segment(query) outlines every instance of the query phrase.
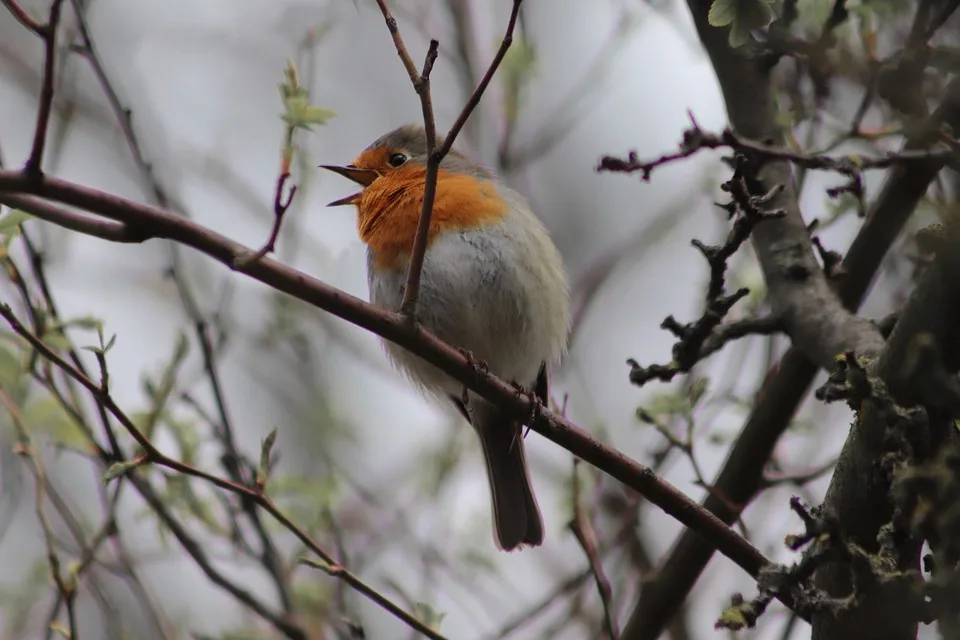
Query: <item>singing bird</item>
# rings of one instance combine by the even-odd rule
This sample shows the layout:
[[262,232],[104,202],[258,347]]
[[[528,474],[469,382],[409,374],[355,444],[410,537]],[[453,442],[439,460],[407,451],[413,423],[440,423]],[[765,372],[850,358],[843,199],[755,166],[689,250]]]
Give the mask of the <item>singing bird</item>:
[[[545,405],[548,398],[548,371],[565,353],[570,327],[570,293],[562,258],[548,232],[523,197],[488,170],[452,149],[440,163],[418,298],[417,319],[428,331],[487,367],[491,373],[535,393]],[[329,206],[356,205],[358,237],[367,245],[368,281],[371,303],[398,312],[402,301],[426,183],[427,141],[423,128],[408,124],[381,136],[347,166],[322,165],[362,186],[362,191],[331,202]],[[452,402],[477,432],[484,454],[492,496],[495,542],[504,551],[542,544],[545,536],[542,516],[531,485],[520,422],[472,392],[465,395],[461,384],[418,356],[384,340],[389,357],[423,392]]]

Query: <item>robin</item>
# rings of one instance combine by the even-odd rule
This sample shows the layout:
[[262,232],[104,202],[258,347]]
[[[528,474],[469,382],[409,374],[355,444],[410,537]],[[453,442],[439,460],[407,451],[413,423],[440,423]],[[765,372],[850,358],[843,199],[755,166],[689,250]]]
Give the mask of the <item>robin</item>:
[[[440,163],[418,299],[417,319],[425,328],[495,374],[548,402],[548,368],[565,353],[570,324],[570,291],[562,259],[546,228],[530,209],[525,199],[490,172],[454,149]],[[425,188],[427,144],[424,128],[407,124],[384,135],[367,147],[349,166],[321,166],[361,185],[362,191],[335,201],[328,206],[356,205],[358,237],[367,245],[369,293],[373,304],[395,311],[400,309]],[[532,488],[525,456],[521,423],[474,393],[464,394],[462,385],[429,363],[394,344],[385,342],[389,358],[426,393],[453,403],[480,436],[492,497],[495,540],[502,551],[543,544],[543,520]]]

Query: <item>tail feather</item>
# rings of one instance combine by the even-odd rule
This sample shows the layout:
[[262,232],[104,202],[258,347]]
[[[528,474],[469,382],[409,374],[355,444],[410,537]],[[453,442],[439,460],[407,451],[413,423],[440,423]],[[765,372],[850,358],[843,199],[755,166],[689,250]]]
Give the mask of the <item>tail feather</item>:
[[455,402],[477,431],[484,454],[492,494],[495,536],[498,546],[507,552],[522,546],[540,546],[544,539],[543,523],[539,507],[533,492],[526,461],[521,423],[512,420],[491,404],[475,396],[471,396],[469,411],[457,399]]

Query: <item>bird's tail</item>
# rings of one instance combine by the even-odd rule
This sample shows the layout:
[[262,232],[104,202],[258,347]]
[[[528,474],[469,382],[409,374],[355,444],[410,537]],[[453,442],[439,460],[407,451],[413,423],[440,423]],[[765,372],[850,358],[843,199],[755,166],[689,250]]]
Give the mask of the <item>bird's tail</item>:
[[483,449],[492,496],[495,534],[498,545],[503,551],[510,551],[522,546],[540,546],[544,538],[543,520],[531,484],[525,455],[521,424],[507,417],[493,405],[471,394],[470,403],[470,420],[478,434]]

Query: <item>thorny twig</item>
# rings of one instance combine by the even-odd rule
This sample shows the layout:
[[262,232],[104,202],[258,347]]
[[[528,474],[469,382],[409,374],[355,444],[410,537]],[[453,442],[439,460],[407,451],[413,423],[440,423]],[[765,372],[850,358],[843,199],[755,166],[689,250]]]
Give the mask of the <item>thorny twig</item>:
[[719,135],[702,130],[690,113],[692,127],[685,131],[678,152],[664,155],[654,160],[646,161],[640,160],[635,152],[630,152],[626,159],[609,156],[604,156],[597,167],[598,171],[622,173],[640,173],[643,181],[649,181],[652,173],[656,168],[690,157],[705,149],[727,148],[756,157],[759,161],[770,160],[785,160],[801,168],[838,172],[855,180],[863,170],[885,169],[898,164],[907,164],[949,158],[952,154],[951,149],[913,150],[887,153],[879,157],[868,157],[852,156],[836,157],[819,154],[802,154],[783,147],[778,147],[749,140],[738,135],[728,128]]
[[[808,232],[811,233],[811,242],[817,251],[823,265],[824,272],[828,278],[833,279],[843,276],[844,272],[842,265],[843,257],[839,252],[833,251],[825,248],[820,238],[812,234],[819,225],[819,219],[813,219],[807,227]],[[865,210],[861,207],[864,212],[860,217],[865,217]],[[861,203],[863,199],[858,199]]]
[[708,338],[703,343],[700,350],[699,359],[701,360],[723,348],[728,343],[750,335],[773,335],[784,331],[783,323],[777,316],[762,316],[746,318],[722,324],[715,328]]
[[[644,368],[632,359],[627,361],[631,368],[630,379],[632,383],[640,386],[653,379],[668,381],[680,373],[687,372],[701,359],[720,348],[726,341],[747,335],[750,329],[759,329],[761,333],[769,334],[777,329],[777,321],[773,319],[728,326],[725,332],[714,333],[733,305],[749,293],[748,288],[741,288],[731,294],[724,295],[727,262],[747,239],[755,226],[766,220],[782,217],[786,214],[780,210],[769,211],[765,207],[778,194],[782,187],[775,188],[766,194],[754,195],[749,184],[753,163],[744,155],[738,154],[734,160],[734,175],[721,188],[732,196],[731,202],[719,205],[735,220],[724,244],[720,246],[708,246],[697,240],[691,242],[706,258],[710,267],[710,276],[706,296],[706,308],[700,319],[690,324],[681,324],[670,315],[664,320],[660,327],[672,332],[678,339],[672,350],[673,361],[667,365],[655,364]],[[707,346],[708,340],[712,335],[714,340]],[[705,345],[713,351],[705,351]]]
[[752,628],[774,598],[784,593],[791,593],[799,609],[809,613],[817,609],[828,609],[838,610],[847,606],[853,601],[854,594],[844,598],[833,598],[812,588],[808,582],[819,564],[830,555],[836,554],[851,555],[851,550],[842,540],[839,523],[837,518],[809,511],[796,496],[790,499],[790,507],[804,522],[805,532],[798,535],[788,535],[785,540],[786,546],[795,552],[813,541],[813,547],[805,553],[801,561],[789,567],[782,565],[771,565],[757,578],[758,595],[748,601],[739,593],[732,595],[731,605],[724,610],[715,624],[715,628],[739,629]]

